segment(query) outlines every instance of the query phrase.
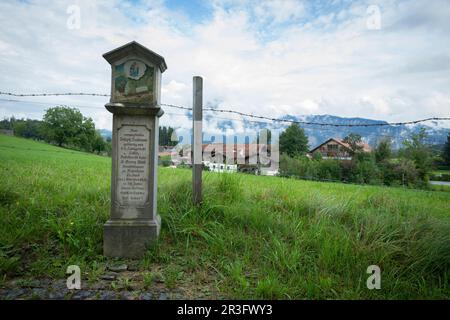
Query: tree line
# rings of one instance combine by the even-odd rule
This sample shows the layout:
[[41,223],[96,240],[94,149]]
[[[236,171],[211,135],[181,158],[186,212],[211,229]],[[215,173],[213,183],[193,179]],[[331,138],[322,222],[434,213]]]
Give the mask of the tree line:
[[174,138],[172,142],[172,135],[174,135],[174,128],[170,127],[163,126],[161,127],[160,125],[159,130],[159,145],[162,146],[174,146],[179,142],[175,139]]
[[309,150],[308,143],[308,138],[303,129],[299,125],[294,123],[287,128],[280,136],[280,175],[315,180],[325,180],[369,184],[399,185],[417,187],[427,187],[432,170],[437,166],[450,166],[450,132],[443,148],[437,148],[426,143],[427,133],[423,127],[418,133],[412,134],[404,140],[401,148],[397,150],[393,149],[391,140],[385,138],[380,140],[372,152],[364,152],[361,147],[362,137],[357,134],[351,133],[343,139],[349,147],[349,152],[352,160],[323,159],[320,153],[307,156]]
[[[421,187],[428,185],[431,172],[436,166],[450,166],[450,132],[442,149],[425,143],[427,134],[424,128],[405,139],[402,146],[399,150],[394,150],[389,139],[381,139],[372,152],[363,152],[361,145],[362,139],[360,135],[351,133],[343,139],[348,145],[352,156],[350,161],[344,161],[333,159],[322,159],[320,153],[307,157],[309,149],[308,138],[303,129],[299,125],[294,123],[288,127],[280,136],[280,175],[297,177],[316,180],[330,180],[347,182],[375,184],[417,186]],[[6,118],[0,121],[0,129],[12,130],[16,136],[43,141],[62,147],[105,155],[111,155],[111,137],[104,138],[96,128],[92,119],[84,116],[78,109],[61,106],[47,109],[42,120]],[[159,127],[159,146],[173,146],[178,142],[172,141],[173,127]],[[271,136],[269,130],[268,135],[269,141]]]
[[[7,118],[0,120],[0,129],[13,131],[15,136],[42,141],[62,147],[82,151],[105,155],[111,155],[111,137],[104,138],[96,128],[92,118],[84,116],[78,109],[74,108],[60,106],[47,109],[42,120],[28,119],[17,119],[13,117]],[[169,146],[173,146],[175,142],[171,142],[171,136],[174,130],[172,127],[159,127],[159,133],[160,145]]]
[[103,138],[99,130],[96,130],[95,125],[92,119],[84,116],[78,109],[74,108],[60,106],[47,109],[42,120],[7,118],[0,121],[0,128],[10,130],[12,130],[15,136],[42,141],[62,147],[82,151],[100,154],[110,154],[111,150],[111,142]]

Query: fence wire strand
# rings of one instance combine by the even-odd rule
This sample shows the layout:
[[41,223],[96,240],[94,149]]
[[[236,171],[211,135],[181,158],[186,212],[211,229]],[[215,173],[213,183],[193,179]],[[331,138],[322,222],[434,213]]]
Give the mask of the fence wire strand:
[[[287,119],[283,119],[251,114],[230,109],[224,109],[208,107],[203,107],[203,110],[211,112],[235,114],[244,117],[270,121],[270,122],[289,123],[294,123],[303,125],[339,127],[368,127],[391,126],[396,126],[409,125],[432,121],[449,121],[450,117],[430,117],[416,120],[400,122],[388,122],[366,123],[328,123]],[[70,92],[64,93],[38,93],[22,94],[0,91],[0,95],[4,95],[16,97],[31,97],[54,96],[87,96],[110,97],[110,94],[92,93],[74,93]],[[182,106],[178,105],[161,103],[160,105],[166,107],[179,109],[188,111],[192,111],[191,107]],[[25,101],[21,100],[7,99],[0,99],[4,101],[34,103],[45,103],[43,102]],[[102,109],[99,107],[92,107],[84,106],[84,108],[91,108]],[[226,119],[229,120],[242,120],[240,119]],[[252,121],[246,119],[244,121]],[[65,104],[61,106],[66,106]]]

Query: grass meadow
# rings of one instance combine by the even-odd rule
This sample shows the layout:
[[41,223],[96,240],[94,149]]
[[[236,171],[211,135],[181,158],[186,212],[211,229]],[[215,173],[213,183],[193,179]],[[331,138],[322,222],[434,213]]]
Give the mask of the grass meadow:
[[[160,238],[137,263],[138,271],[143,273],[143,282],[150,285],[155,278],[162,277],[167,287],[181,287],[214,292],[214,297],[240,299],[447,299],[450,295],[449,283],[450,251],[450,192],[313,182],[274,177],[261,177],[253,175],[204,173],[204,204],[195,208],[191,203],[191,171],[183,169],[160,168],[158,179],[158,211],[162,218],[162,228]],[[102,226],[109,216],[111,158],[67,150],[24,139],[0,135],[0,282],[15,278],[65,278],[66,266],[73,264],[80,265],[85,281],[95,282],[113,260],[102,256]],[[381,267],[381,290],[367,290],[367,268],[370,264]]]

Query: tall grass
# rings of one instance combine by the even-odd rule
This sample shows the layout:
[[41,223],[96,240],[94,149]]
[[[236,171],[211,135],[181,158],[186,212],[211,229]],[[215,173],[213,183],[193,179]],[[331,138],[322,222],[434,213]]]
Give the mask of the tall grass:
[[[160,273],[169,287],[207,288],[218,292],[220,298],[304,299],[344,299],[449,298],[450,236],[450,194],[445,192],[408,190],[393,188],[310,182],[271,177],[231,174],[204,173],[203,205],[192,206],[191,171],[182,169],[159,168],[158,208],[163,224],[160,238],[140,261],[140,270],[149,277]],[[110,260],[102,256],[102,226],[109,216],[110,159],[61,149],[15,138],[0,136],[0,272],[8,277],[23,276],[36,277],[40,276],[63,277],[67,264],[78,264],[90,274],[98,274]],[[382,290],[367,290],[367,267],[374,264],[382,269]]]

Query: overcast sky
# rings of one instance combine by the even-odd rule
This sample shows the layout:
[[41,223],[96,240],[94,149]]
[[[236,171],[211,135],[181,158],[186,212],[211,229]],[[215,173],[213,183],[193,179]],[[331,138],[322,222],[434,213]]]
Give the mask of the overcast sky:
[[[362,117],[392,121],[412,120],[432,116],[450,116],[450,0],[415,1],[405,0],[353,1],[338,0],[320,1],[239,1],[227,0],[205,1],[194,0],[176,1],[61,1],[1,0],[0,5],[0,90],[21,93],[62,92],[85,92],[110,93],[110,66],[102,57],[103,53],[134,40],[165,57],[169,69],[163,74],[162,103],[192,106],[192,75],[204,76],[204,104],[269,116],[325,114],[349,117]],[[99,128],[111,129],[111,116],[103,107],[108,97],[29,97],[22,100],[41,102],[37,104],[0,101],[0,118],[7,116],[41,118],[45,108],[60,104],[79,106],[83,114],[92,117]],[[184,112],[167,108],[161,124],[190,127],[190,119],[172,114]],[[73,14],[74,5],[80,8],[79,29]],[[19,99],[0,95],[1,99]],[[206,125],[214,127],[214,119]]]

